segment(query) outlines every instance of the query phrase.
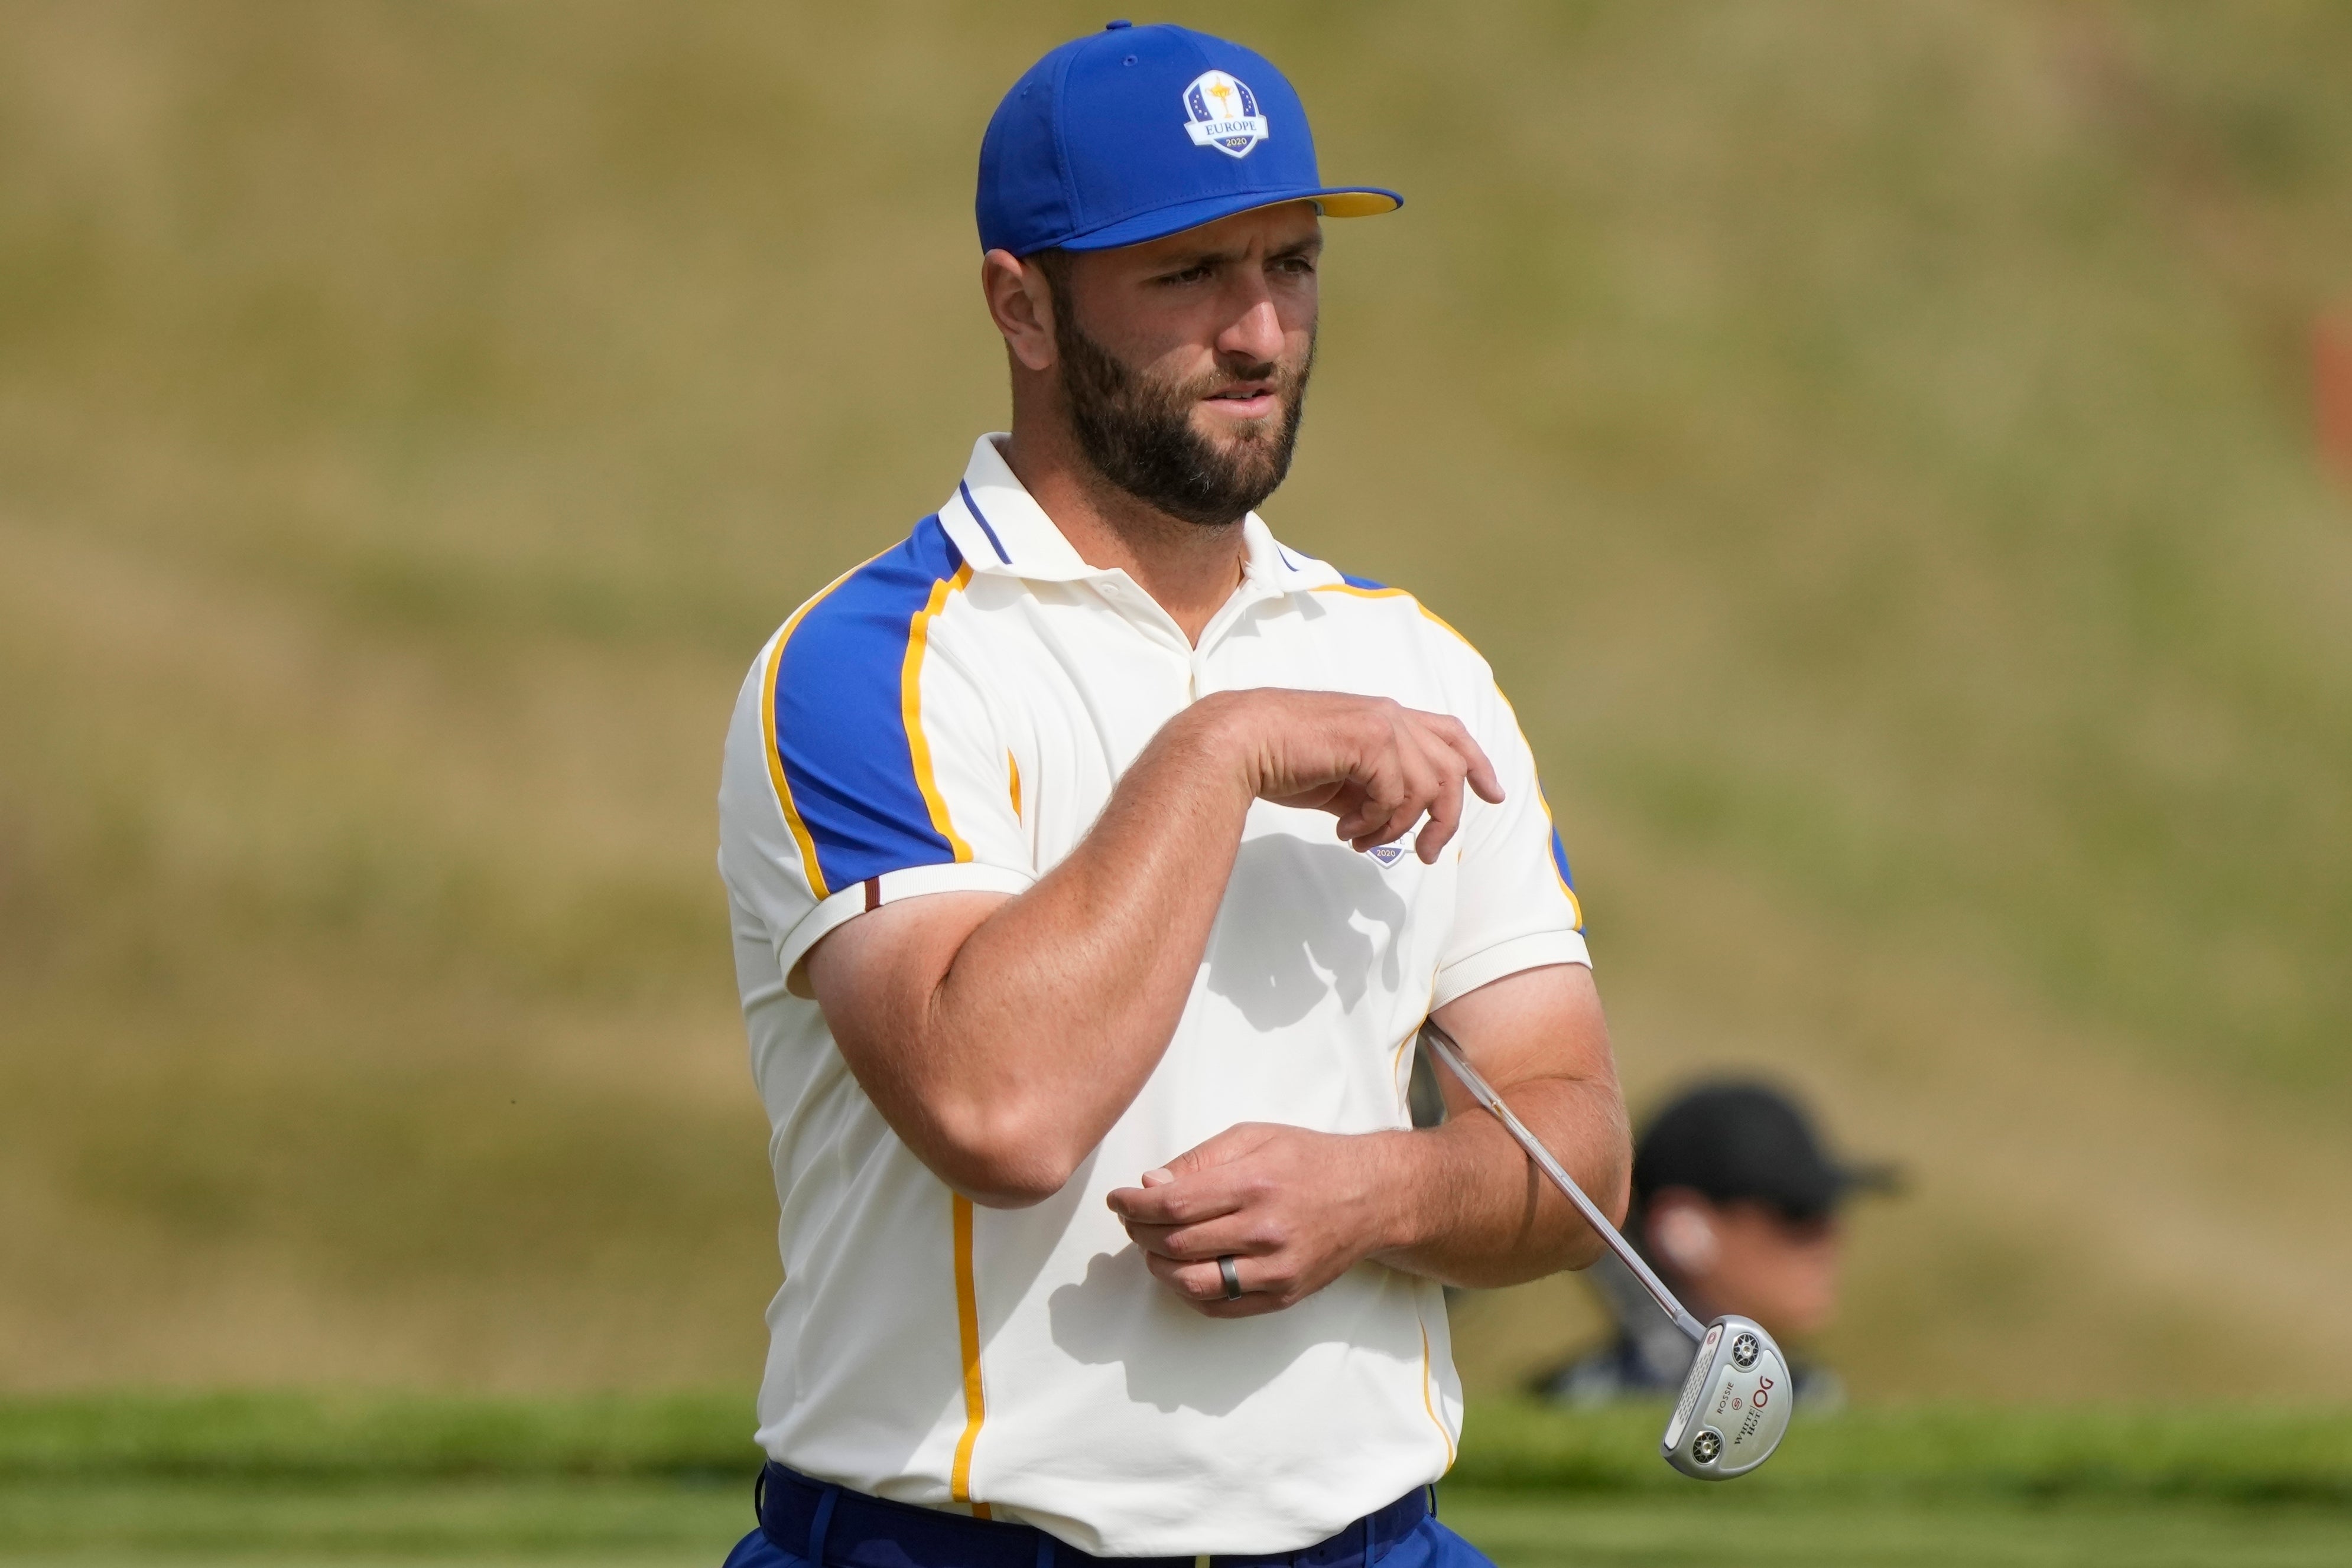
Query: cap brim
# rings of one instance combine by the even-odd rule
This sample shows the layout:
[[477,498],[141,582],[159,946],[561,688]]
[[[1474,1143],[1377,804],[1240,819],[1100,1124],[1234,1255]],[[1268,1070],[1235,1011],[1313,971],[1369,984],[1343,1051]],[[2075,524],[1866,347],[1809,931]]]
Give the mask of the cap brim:
[[1243,213],[1302,201],[1315,202],[1323,217],[1344,218],[1375,215],[1397,210],[1404,204],[1399,193],[1377,187],[1310,187],[1286,191],[1236,193],[1177,204],[1134,215],[1062,241],[1059,248],[1073,250],[1110,249],[1160,239]]

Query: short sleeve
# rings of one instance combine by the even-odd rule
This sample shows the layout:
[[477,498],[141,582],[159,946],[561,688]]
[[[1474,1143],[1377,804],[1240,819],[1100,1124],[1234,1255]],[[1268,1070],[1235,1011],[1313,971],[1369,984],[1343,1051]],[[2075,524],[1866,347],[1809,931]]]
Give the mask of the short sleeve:
[[820,937],[858,915],[904,897],[950,891],[1023,892],[1036,879],[1028,841],[1021,826],[1012,760],[982,683],[955,650],[969,571],[936,522],[929,518],[908,542],[839,580],[785,623],[747,678],[730,729],[721,789],[721,871],[733,893],[767,925],[783,973],[798,991],[797,965]]
[[1507,701],[1489,684],[1487,698],[1465,717],[1498,772],[1506,798],[1497,806],[1478,802],[1464,821],[1454,923],[1440,959],[1433,1008],[1441,1007],[1480,987],[1521,970],[1564,963],[1590,966],[1580,904],[1528,744]]

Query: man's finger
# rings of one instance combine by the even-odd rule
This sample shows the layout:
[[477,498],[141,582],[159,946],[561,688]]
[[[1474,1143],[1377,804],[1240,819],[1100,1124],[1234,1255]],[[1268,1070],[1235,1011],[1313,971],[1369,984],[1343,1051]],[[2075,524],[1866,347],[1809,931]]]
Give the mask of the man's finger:
[[1407,800],[1407,786],[1398,759],[1392,755],[1384,757],[1358,776],[1360,792],[1351,810],[1340,819],[1337,829],[1340,837],[1354,842],[1393,817]]
[[1483,799],[1491,803],[1501,803],[1507,796],[1495,768],[1484,750],[1459,722],[1449,718],[1446,722],[1450,731],[1448,743],[1466,765],[1465,778],[1471,788]]
[[1178,1297],[1204,1316],[1222,1319],[1255,1316],[1282,1310],[1290,1303],[1287,1294],[1259,1288],[1254,1273],[1267,1267],[1264,1262],[1236,1258],[1235,1270],[1244,1292],[1236,1297],[1227,1297],[1221,1270],[1213,1263],[1179,1263],[1146,1255],[1147,1267]]
[[1461,758],[1439,738],[1418,737],[1413,737],[1419,754],[1418,771],[1422,785],[1418,802],[1425,817],[1416,840],[1416,852],[1423,862],[1433,865],[1457,829],[1462,810]]
[[1176,1180],[1150,1186],[1118,1188],[1106,1197],[1107,1205],[1124,1221],[1147,1225],[1171,1226],[1196,1223],[1234,1212],[1249,1200],[1254,1179],[1233,1165],[1239,1153],[1213,1155],[1207,1144],[1195,1152],[1211,1162],[1191,1170],[1178,1172]]
[[1223,1270],[1217,1262],[1181,1262],[1146,1254],[1146,1267],[1176,1295],[1207,1315],[1217,1317],[1250,1316],[1281,1309],[1287,1302],[1281,1292],[1265,1288],[1272,1282],[1266,1272],[1270,1265],[1262,1260],[1243,1256],[1234,1258],[1234,1271],[1242,1294],[1229,1297]]
[[1349,835],[1343,822],[1341,831],[1355,850],[1365,851],[1400,837],[1420,821],[1437,776],[1408,731],[1400,731],[1386,766],[1391,770],[1397,786],[1366,811],[1359,831]]
[[1375,829],[1351,841],[1352,846],[1360,851],[1366,851],[1401,839],[1414,829],[1415,825],[1423,821],[1426,811],[1426,799],[1417,796],[1401,806],[1389,819]]
[[1144,1174],[1142,1186],[1117,1188],[1107,1197],[1107,1204],[1122,1220],[1145,1225],[1171,1226],[1197,1222],[1234,1212],[1247,1201],[1256,1178],[1236,1166],[1253,1153],[1287,1130],[1270,1124],[1244,1123],[1233,1125],[1170,1160],[1166,1166]]
[[1167,1226],[1128,1223],[1125,1228],[1130,1239],[1145,1252],[1180,1261],[1211,1260],[1226,1255],[1264,1256],[1281,1249],[1282,1238],[1269,1234],[1263,1223],[1244,1210],[1198,1223]]
[[1123,1187],[1108,1194],[1106,1204],[1122,1221],[1139,1225],[1171,1227],[1197,1223],[1235,1211],[1241,1205],[1241,1197],[1226,1184],[1207,1179],[1193,1179],[1149,1187]]
[[1463,793],[1460,779],[1449,779],[1430,803],[1427,821],[1417,837],[1415,846],[1417,856],[1426,864],[1433,864],[1458,829],[1463,810]]
[[[1201,1262],[1170,1260],[1148,1252],[1143,1255],[1147,1269],[1178,1295],[1191,1301],[1198,1303],[1224,1299],[1225,1291],[1222,1268],[1214,1261]],[[1236,1274],[1240,1277],[1241,1260],[1235,1260]],[[1247,1289],[1246,1278],[1243,1276],[1244,1292]]]
[[1240,1123],[1221,1131],[1170,1160],[1164,1169],[1178,1178],[1194,1176],[1240,1159],[1262,1146],[1280,1131],[1275,1124],[1261,1123]]

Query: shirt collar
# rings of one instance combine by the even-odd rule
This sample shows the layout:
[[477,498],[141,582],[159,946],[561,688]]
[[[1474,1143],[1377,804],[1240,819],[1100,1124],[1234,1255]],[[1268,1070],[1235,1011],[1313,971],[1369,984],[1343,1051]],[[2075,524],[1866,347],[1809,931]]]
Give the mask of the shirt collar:
[[[1111,574],[1085,561],[1011,470],[999,449],[1006,435],[992,433],[976,441],[964,477],[937,515],[973,572],[1053,582],[1087,580]],[[1341,584],[1344,576],[1326,563],[1277,542],[1259,515],[1250,512],[1243,520],[1246,579],[1279,592],[1297,592]]]
[[1328,563],[1277,542],[1262,518],[1254,511],[1244,517],[1243,532],[1247,552],[1244,574],[1286,593],[1341,585],[1345,580],[1344,575]]

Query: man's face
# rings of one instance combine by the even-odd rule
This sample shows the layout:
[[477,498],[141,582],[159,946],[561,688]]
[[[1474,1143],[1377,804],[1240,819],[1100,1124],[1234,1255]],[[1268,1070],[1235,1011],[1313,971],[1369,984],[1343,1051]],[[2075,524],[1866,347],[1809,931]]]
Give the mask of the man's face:
[[1056,372],[1076,436],[1086,457],[1110,483],[1166,513],[1202,526],[1227,526],[1260,503],[1283,481],[1291,461],[1314,352],[1321,229],[1310,203],[1245,213],[1148,245],[1073,255],[1055,297]]
[[1753,1318],[1777,1335],[1801,1339],[1825,1327],[1835,1314],[1842,1237],[1834,1214],[1798,1219],[1768,1204],[1751,1200],[1716,1201],[1686,1189],[1667,1189],[1653,1198],[1646,1229],[1652,1249],[1672,1273],[1714,1312],[1734,1312]]

